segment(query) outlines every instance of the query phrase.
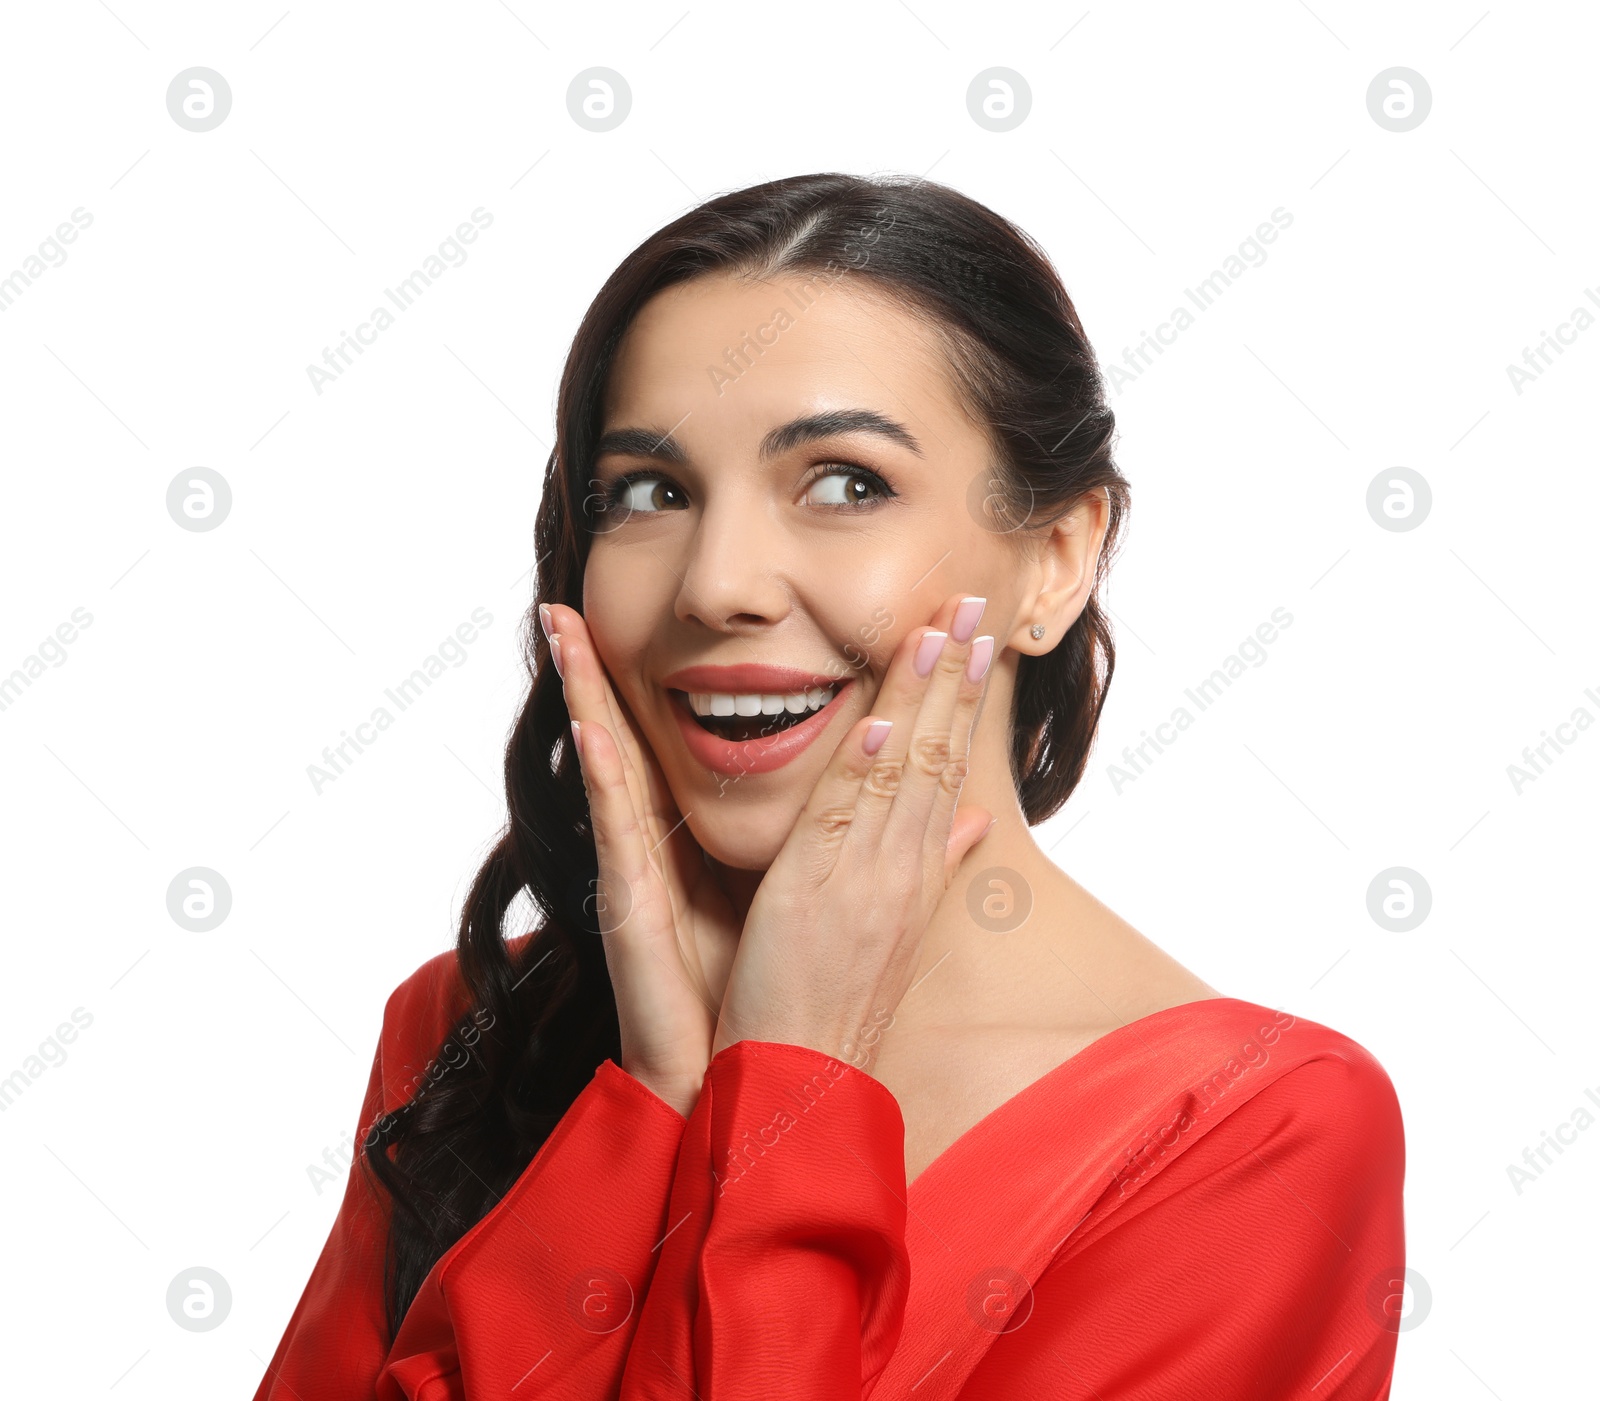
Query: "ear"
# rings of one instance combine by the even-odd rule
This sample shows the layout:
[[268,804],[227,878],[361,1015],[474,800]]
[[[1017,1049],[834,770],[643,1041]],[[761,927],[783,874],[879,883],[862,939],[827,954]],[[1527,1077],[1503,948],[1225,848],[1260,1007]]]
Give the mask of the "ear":
[[[1021,609],[1016,633],[1006,644],[1020,652],[1039,656],[1053,649],[1079,617],[1094,587],[1099,560],[1109,522],[1110,506],[1107,490],[1102,485],[1084,494],[1037,545],[1034,566],[1039,583],[1032,604]],[[1033,638],[1030,627],[1041,623],[1045,630],[1041,637]]]
[[947,842],[943,885],[948,888],[961,861],[987,834],[996,819],[986,810],[976,806],[958,806],[953,819],[951,834]]

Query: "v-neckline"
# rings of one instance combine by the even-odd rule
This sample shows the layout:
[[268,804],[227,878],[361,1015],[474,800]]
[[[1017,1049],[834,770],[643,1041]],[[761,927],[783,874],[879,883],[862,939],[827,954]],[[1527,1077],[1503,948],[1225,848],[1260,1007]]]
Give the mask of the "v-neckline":
[[924,1186],[939,1169],[948,1176],[950,1161],[975,1150],[974,1143],[998,1131],[996,1126],[1013,1117],[1047,1094],[1069,1071],[1080,1070],[1085,1059],[1093,1054],[1104,1055],[1116,1050],[1138,1029],[1206,1003],[1237,1003],[1242,1000],[1230,996],[1198,999],[1160,1009],[1114,1028],[1093,1040],[1009,1097],[960,1134],[933,1159],[907,1185],[907,1203],[927,1196],[930,1191],[937,1191],[938,1182]]

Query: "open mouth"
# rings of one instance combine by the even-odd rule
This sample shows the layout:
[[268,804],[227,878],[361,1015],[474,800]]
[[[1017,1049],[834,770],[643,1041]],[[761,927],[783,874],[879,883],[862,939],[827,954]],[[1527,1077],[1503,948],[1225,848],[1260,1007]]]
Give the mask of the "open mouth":
[[842,689],[842,682],[791,693],[732,694],[728,693],[672,691],[674,699],[700,729],[725,741],[742,743],[777,735],[805,722],[828,706]]

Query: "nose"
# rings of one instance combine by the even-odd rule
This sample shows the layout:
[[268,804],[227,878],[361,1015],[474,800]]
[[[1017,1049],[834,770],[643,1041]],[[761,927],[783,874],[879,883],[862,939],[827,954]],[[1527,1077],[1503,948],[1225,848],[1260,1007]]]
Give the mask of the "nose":
[[675,616],[681,621],[695,621],[716,632],[735,633],[775,623],[784,618],[792,602],[784,581],[785,541],[770,514],[770,505],[754,495],[728,491],[711,495],[675,569],[680,585],[675,602]]

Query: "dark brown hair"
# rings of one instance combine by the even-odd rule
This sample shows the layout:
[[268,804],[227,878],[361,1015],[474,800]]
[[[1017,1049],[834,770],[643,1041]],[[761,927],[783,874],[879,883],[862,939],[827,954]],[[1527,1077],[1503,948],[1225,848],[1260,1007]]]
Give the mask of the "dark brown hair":
[[[1028,539],[1097,488],[1109,497],[1107,532],[1090,598],[1064,639],[1045,655],[1021,657],[1011,720],[1011,767],[1025,819],[1035,825],[1060,809],[1082,776],[1115,664],[1112,636],[1097,597],[1126,513],[1129,487],[1112,461],[1113,417],[1093,353],[1061,281],[1038,245],[1008,221],[954,190],[920,179],[817,174],[772,181],[707,200],[649,237],[612,272],[579,325],[561,375],[556,430],[536,522],[537,588],[521,632],[531,687],[507,744],[504,769],[508,824],[474,879],[461,916],[456,950],[460,973],[484,1032],[453,1053],[451,1069],[371,1127],[361,1157],[394,1201],[388,1243],[386,1302],[391,1337],[431,1267],[511,1187],[604,1059],[621,1060],[617,1012],[591,902],[598,867],[583,783],[570,746],[569,718],[536,611],[539,601],[581,606],[583,573],[597,517],[589,489],[607,376],[624,333],[652,295],[701,275],[848,274],[920,314],[945,337],[958,383],[996,449],[989,477],[974,489],[994,527]],[[503,923],[523,891],[543,917],[532,936],[509,948]],[[446,1042],[465,1042],[466,1014]]]

